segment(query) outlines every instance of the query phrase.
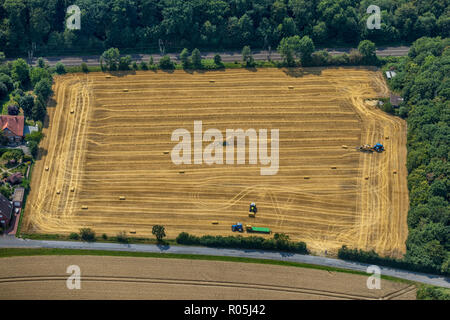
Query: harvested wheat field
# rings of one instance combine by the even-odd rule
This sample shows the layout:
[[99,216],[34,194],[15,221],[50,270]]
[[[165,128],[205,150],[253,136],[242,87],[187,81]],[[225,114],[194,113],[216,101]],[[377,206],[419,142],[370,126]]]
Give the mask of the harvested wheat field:
[[[367,276],[337,272],[291,267],[244,263],[179,259],[90,256],[32,256],[4,258],[0,259],[0,269],[4,271],[0,277],[0,299],[177,299],[188,300],[219,299],[249,299],[253,300],[266,299],[342,299],[346,300],[353,299],[363,300],[374,299],[416,299],[416,286],[405,283],[381,280],[380,289],[367,289]],[[67,267],[73,265],[80,266],[81,290],[67,290],[66,281],[71,273],[67,274]]]
[[[151,237],[152,225],[163,224],[170,239],[184,231],[194,234],[231,235],[231,225],[240,222],[288,234],[294,240],[303,240],[315,252],[335,253],[343,244],[364,249],[375,249],[378,253],[397,257],[404,253],[407,227],[408,194],[406,180],[406,124],[402,119],[385,114],[366,100],[388,95],[388,90],[380,72],[362,68],[320,68],[285,70],[267,68],[254,71],[240,69],[193,74],[182,71],[166,72],[138,72],[134,74],[118,74],[107,77],[104,73],[80,74],[57,77],[54,86],[56,104],[49,108],[49,122],[42,145],[41,156],[33,170],[32,189],[27,204],[22,231],[40,233],[69,233],[88,226],[100,234],[116,235],[119,231],[132,232],[135,237]],[[225,135],[226,129],[268,129],[279,129],[279,169],[276,175],[260,175],[261,164],[234,164],[189,164],[175,165],[171,160],[171,151],[178,142],[171,141],[172,132],[180,127],[194,133],[194,121],[203,121],[203,132],[214,127]],[[387,151],[381,153],[363,153],[356,150],[357,145],[383,143]],[[259,208],[255,219],[247,216],[250,202],[255,202]]]

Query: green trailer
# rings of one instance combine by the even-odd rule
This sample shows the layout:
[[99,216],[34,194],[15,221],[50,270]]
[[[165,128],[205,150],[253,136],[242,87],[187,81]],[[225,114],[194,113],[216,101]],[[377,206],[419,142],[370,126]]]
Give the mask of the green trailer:
[[247,225],[246,228],[247,232],[261,233],[270,234],[271,232],[272,231],[268,228],[264,227],[254,227],[250,225]]

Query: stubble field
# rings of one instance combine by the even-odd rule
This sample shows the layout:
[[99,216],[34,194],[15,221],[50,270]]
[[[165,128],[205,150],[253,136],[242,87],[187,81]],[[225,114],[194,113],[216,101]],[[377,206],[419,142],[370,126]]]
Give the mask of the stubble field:
[[[112,299],[118,300],[137,299],[147,299],[164,300],[169,299],[190,300],[221,299],[232,300],[265,300],[269,299],[282,300],[375,300],[379,299],[392,300],[416,300],[416,287],[412,284],[381,279],[379,290],[367,289],[367,276],[293,267],[218,261],[204,261],[179,259],[91,256],[31,256],[29,257],[12,257],[0,259],[0,268],[4,271],[0,277],[0,296],[1,300],[18,299]],[[66,271],[69,265],[77,265],[81,271],[81,290],[69,290],[66,283],[69,275]]]
[[[231,225],[237,222],[271,228],[273,232],[284,232],[294,240],[304,240],[312,251],[334,253],[343,244],[364,249],[374,249],[381,254],[399,257],[404,253],[407,228],[408,197],[406,179],[406,125],[403,120],[386,114],[367,103],[367,99],[388,96],[388,90],[380,72],[362,68],[264,69],[253,71],[241,69],[191,74],[184,71],[109,75],[102,73],[68,75],[57,78],[54,86],[56,106],[49,107],[49,125],[43,130],[46,136],[41,144],[41,156],[33,170],[32,185],[23,222],[23,232],[52,233],[68,233],[89,226],[99,234],[115,235],[122,230],[136,237],[151,237],[152,225],[159,224],[165,225],[168,237],[173,238],[183,231],[194,234],[231,235]],[[261,164],[223,165],[194,164],[177,166],[172,163],[170,153],[176,142],[171,141],[172,132],[180,127],[194,132],[193,123],[198,120],[203,121],[203,132],[214,127],[225,135],[226,129],[280,129],[279,171],[276,175],[266,176],[260,174]],[[355,146],[377,143],[384,143],[387,152],[370,154],[355,151]],[[249,202],[256,202],[258,211],[256,219],[248,217]]]

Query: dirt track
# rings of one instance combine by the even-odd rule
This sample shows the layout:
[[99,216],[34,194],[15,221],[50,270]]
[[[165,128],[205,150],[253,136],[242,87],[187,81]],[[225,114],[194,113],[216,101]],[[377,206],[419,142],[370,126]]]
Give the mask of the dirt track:
[[[37,256],[35,257],[17,257],[0,259],[0,270],[4,270],[0,278],[0,299],[176,299],[233,299],[349,299],[415,299],[415,286],[397,282],[381,280],[381,289],[367,289],[365,276],[302,268],[228,262],[149,258],[74,256]],[[81,276],[81,290],[67,290],[66,281],[69,275],[65,272],[70,265],[80,266]]]
[[[50,126],[44,130],[43,155],[34,168],[32,180],[32,191],[28,199],[23,228],[24,232],[63,233],[75,231],[84,226],[91,227],[99,234],[115,235],[118,231],[135,232],[134,236],[150,236],[153,224],[164,224],[170,238],[182,231],[197,234],[231,234],[230,225],[238,221],[271,228],[275,232],[286,232],[293,240],[303,240],[316,252],[335,252],[343,244],[364,249],[373,249],[382,254],[397,256],[404,254],[407,228],[408,195],[406,181],[406,125],[403,120],[388,115],[364,102],[368,99],[387,95],[388,91],[380,73],[358,68],[332,68],[296,70],[261,69],[257,71],[237,70],[190,74],[183,71],[168,73],[139,72],[135,75],[112,76],[108,78],[102,73],[69,75],[56,78],[55,91],[56,107],[49,108]],[[280,129],[280,168],[276,176],[260,176],[260,165],[173,165],[169,154],[176,143],[171,141],[171,133],[178,128],[184,128],[192,132],[194,120],[203,120],[203,129],[216,128],[224,133],[226,129]],[[381,154],[365,154],[354,150],[359,144],[382,142],[387,150]],[[256,220],[247,216],[249,202],[256,202],[259,208]]]

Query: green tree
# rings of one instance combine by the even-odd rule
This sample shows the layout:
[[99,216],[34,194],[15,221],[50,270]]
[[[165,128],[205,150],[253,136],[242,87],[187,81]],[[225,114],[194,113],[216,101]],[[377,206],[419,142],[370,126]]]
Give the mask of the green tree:
[[35,101],[34,105],[32,108],[31,114],[31,118],[36,121],[38,120],[43,121],[46,115],[46,107],[45,103],[41,98],[37,98]]
[[33,141],[29,141],[27,145],[33,158],[36,158],[38,153],[38,146],[37,142]]
[[128,238],[126,232],[124,231],[122,231],[117,234],[116,238],[119,243],[129,243],[130,239]]
[[8,92],[8,88],[7,87],[4,83],[0,82],[0,99],[2,99],[7,96]]
[[180,58],[182,65],[184,69],[188,68],[189,64],[189,52],[187,48],[184,48],[180,54]]
[[107,69],[107,70],[114,71],[112,70],[117,70],[120,59],[120,53],[118,49],[116,48],[111,48],[107,50],[101,55],[101,59],[105,62]]
[[359,43],[358,47],[358,51],[362,54],[363,58],[363,60],[369,63],[374,61],[375,58],[376,60],[376,48],[374,43],[369,40],[364,40]]
[[307,36],[305,36],[300,39],[298,46],[297,51],[300,55],[303,66],[304,65],[308,64],[311,60],[311,56],[315,49],[315,47],[313,41]]
[[34,141],[38,143],[41,141],[44,136],[44,134],[40,131],[35,131],[31,133],[25,135],[25,141]]
[[88,228],[82,228],[79,230],[81,239],[88,242],[93,242],[96,240],[95,233],[92,229]]
[[249,46],[244,46],[242,52],[242,58],[244,63],[246,67],[252,67],[255,65],[251,50]]
[[43,79],[47,79],[51,81],[52,77],[48,69],[43,68],[39,67],[34,67],[30,69],[29,75],[31,82],[31,83],[34,87],[39,81]]
[[221,66],[223,65],[221,56],[219,54],[215,54],[214,58],[214,62],[217,66]]
[[53,92],[52,90],[52,86],[51,79],[45,78],[40,80],[36,83],[36,84],[34,88],[34,92],[39,98],[40,96],[45,103],[47,100]]
[[45,68],[46,66],[44,59],[41,57],[39,57],[37,61],[37,66],[40,68]]
[[174,63],[173,63],[168,55],[166,55],[162,57],[159,62],[159,67],[164,70],[171,70],[175,68],[175,67]]
[[154,225],[152,229],[152,234],[155,235],[158,242],[162,242],[163,239],[166,235],[164,226],[160,225]]
[[19,106],[23,111],[24,114],[26,118],[30,118],[32,113],[32,110],[34,106],[34,99],[32,95],[24,95],[24,96],[20,98],[18,102]]
[[191,59],[193,66],[197,69],[201,69],[202,67],[202,62],[201,55],[200,51],[196,48],[192,51]]
[[6,74],[2,73],[0,73],[0,83],[2,83],[6,85],[7,89],[9,92],[13,90],[14,89],[14,85],[12,80],[11,77]]
[[3,146],[7,145],[9,143],[9,139],[8,138],[5,134],[3,130],[1,130],[0,133],[0,145]]
[[296,35],[291,37],[286,37],[281,40],[279,45],[277,49],[281,56],[282,56],[284,63],[285,63],[289,66],[293,66],[295,65],[295,61],[294,59],[300,47],[300,37]]
[[130,70],[131,58],[132,57],[128,55],[124,57],[120,57],[119,62],[118,70]]
[[82,62],[84,63],[81,63],[81,71],[85,73],[88,73],[89,71],[89,69],[86,63]]
[[64,74],[66,73],[66,69],[63,63],[59,62],[57,62],[55,66],[55,69],[56,73],[60,74]]
[[12,67],[11,74],[12,78],[14,81],[18,81],[22,87],[29,83],[29,67],[27,63],[23,59],[19,58],[12,63]]

